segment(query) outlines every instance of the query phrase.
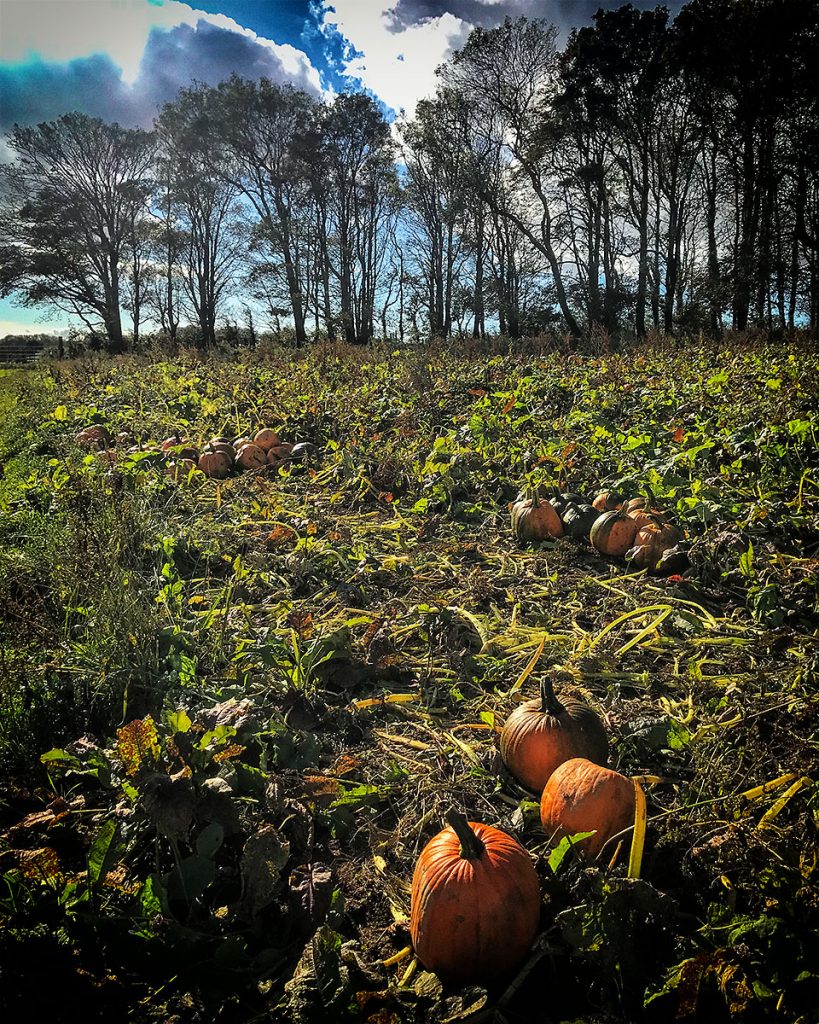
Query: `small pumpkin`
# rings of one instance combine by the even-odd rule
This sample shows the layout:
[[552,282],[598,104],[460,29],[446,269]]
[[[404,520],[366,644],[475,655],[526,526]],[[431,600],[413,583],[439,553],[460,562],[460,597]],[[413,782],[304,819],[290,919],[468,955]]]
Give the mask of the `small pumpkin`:
[[248,443],[237,449],[236,460],[237,465],[245,470],[254,470],[262,468],[267,464],[267,454],[263,449],[252,443]]
[[590,505],[586,504],[575,505],[571,503],[564,511],[562,518],[566,534],[576,540],[589,540],[591,530],[601,514]]
[[161,445],[161,449],[164,453],[188,444],[186,439],[178,435],[172,435],[163,441]]
[[447,816],[448,827],[431,839],[419,856],[412,880],[410,933],[414,950],[422,964],[448,981],[474,983],[501,975],[516,966],[526,955],[536,934],[540,913],[540,899],[538,879],[528,853],[515,839],[495,827],[468,821],[462,814],[451,811]]
[[252,442],[266,452],[272,448],[280,444],[280,439],[278,434],[275,430],[268,428],[264,428],[257,432]]
[[637,530],[637,523],[627,515],[619,511],[613,510],[599,516],[592,528],[590,534],[591,543],[600,553],[610,556],[622,556],[633,546]]
[[629,778],[584,758],[574,758],[563,763],[553,772],[543,790],[540,806],[541,824],[555,844],[565,836],[594,830],[595,834],[578,842],[577,846],[589,857],[596,857],[610,838],[628,827],[634,821],[635,803],[634,784]]
[[171,461],[166,465],[165,474],[172,479],[176,481],[187,480],[191,472],[198,468],[195,460],[188,458],[182,458],[177,461],[175,460]]
[[227,454],[221,451],[204,451],[198,461],[198,467],[207,477],[215,479],[224,479],[229,475],[232,467],[232,463]]
[[554,770],[563,762],[572,758],[584,757],[603,765],[608,760],[609,743],[603,723],[591,707],[581,701],[569,698],[562,701],[557,699],[551,680],[547,675],[542,679],[540,697],[523,703],[512,712],[503,727],[500,737],[500,749],[502,760],[511,773],[526,787],[540,793]]
[[84,447],[97,448],[107,448],[111,443],[111,436],[106,427],[101,424],[92,424],[79,432],[75,437],[75,441]]
[[520,499],[513,503],[511,509],[512,529],[515,537],[519,542],[536,541],[564,536],[564,528],[558,512],[549,501],[544,501],[535,493],[532,497]]
[[227,456],[232,465],[236,457],[236,450],[230,442],[217,440],[213,440],[208,443],[205,450],[210,452],[217,451],[221,452]]
[[294,447],[292,443],[283,442],[270,448],[268,452],[268,456],[274,456],[279,460],[284,460],[289,458],[292,454]]
[[592,503],[593,508],[600,512],[605,512],[620,509],[624,503],[624,499],[617,491],[608,491],[600,493],[596,496]]

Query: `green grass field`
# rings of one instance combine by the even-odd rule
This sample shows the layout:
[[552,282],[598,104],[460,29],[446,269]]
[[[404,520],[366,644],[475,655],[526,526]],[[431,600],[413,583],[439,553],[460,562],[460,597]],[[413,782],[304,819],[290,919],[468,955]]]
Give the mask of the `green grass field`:
[[[101,359],[0,374],[0,958],[6,1019],[110,1021],[623,1022],[814,1021],[819,998],[819,696],[819,363],[813,351],[772,345],[726,351],[683,345],[601,357],[319,348],[247,361]],[[415,861],[452,806],[515,835],[535,859],[542,895],[541,922],[530,959],[489,989],[446,987],[408,951],[409,886]],[[582,697],[602,715],[612,743],[610,764],[626,776],[648,776],[646,845],[638,865],[629,834],[595,863],[551,855],[536,800],[506,773],[497,750],[499,726],[548,672],[560,694]],[[668,576],[647,574],[566,538],[520,547],[511,534],[509,503],[526,483],[551,484],[592,496],[616,484],[628,495],[650,493],[686,533],[690,569]],[[285,440],[312,443],[307,461],[223,480],[170,480],[158,455],[121,453],[112,466],[73,440],[92,421],[147,442],[182,433],[195,443],[274,426]]]

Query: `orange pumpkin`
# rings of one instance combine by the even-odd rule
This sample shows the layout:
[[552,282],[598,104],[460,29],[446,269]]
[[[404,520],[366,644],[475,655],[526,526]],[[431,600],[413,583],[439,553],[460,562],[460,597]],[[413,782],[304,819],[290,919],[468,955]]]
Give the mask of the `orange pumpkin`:
[[519,542],[536,541],[564,536],[564,526],[557,511],[549,501],[544,501],[535,493],[532,497],[519,499],[512,504],[511,509],[512,529],[515,537]]
[[178,461],[172,460],[166,465],[165,474],[172,479],[178,482],[183,480],[187,480],[191,472],[197,469],[197,462],[189,458],[182,458]]
[[605,512],[620,509],[624,503],[624,499],[616,491],[606,491],[596,496],[592,503],[592,507],[599,512]]
[[422,964],[445,979],[461,983],[476,983],[503,974],[517,965],[526,955],[536,934],[540,913],[539,884],[531,859],[523,847],[503,831],[488,825],[468,821],[462,814],[451,812],[447,815],[448,827],[431,839],[419,856],[412,880],[410,932],[414,949]]
[[602,514],[597,520],[591,529],[590,538],[592,544],[600,553],[611,556],[622,556],[632,547],[637,531],[637,523],[627,515],[619,511],[614,510]]
[[237,451],[236,458],[236,464],[245,470],[254,470],[262,468],[267,464],[267,454],[263,449],[252,443],[241,446]]
[[654,508],[650,509],[642,508],[633,509],[629,508],[627,515],[636,522],[638,531],[647,526],[663,523],[667,521],[665,515],[659,510]]
[[162,452],[168,452],[170,449],[179,447],[187,444],[187,440],[178,435],[172,435],[162,442],[161,446]]
[[227,456],[232,464],[235,460],[236,455],[236,451],[231,443],[223,440],[214,439],[208,443],[205,450],[209,452],[217,451],[221,452]]
[[634,546],[629,553],[630,563],[637,568],[646,568],[654,572],[666,551],[676,547],[683,538],[682,532],[678,528],[667,522],[655,522],[645,526],[636,533]]
[[619,773],[596,764],[586,758],[575,758],[565,762],[556,769],[546,784],[541,797],[540,811],[542,827],[556,844],[564,836],[595,830],[595,834],[578,842],[577,846],[589,857],[597,856],[609,839],[633,823],[635,810],[635,790],[632,781]]
[[232,462],[226,453],[220,451],[205,451],[199,458],[198,463],[198,467],[207,477],[215,479],[223,479],[228,476],[232,467]]
[[252,442],[267,452],[272,448],[280,444],[280,440],[279,436],[275,430],[268,428],[264,428],[257,432]]
[[609,745],[605,729],[598,715],[584,702],[572,699],[561,701],[557,699],[550,679],[546,675],[541,684],[541,696],[518,706],[507,719],[500,736],[500,753],[506,767],[526,787],[540,793],[554,770],[562,763],[572,758],[583,757],[600,764],[607,763]]
[[97,448],[107,448],[111,443],[111,436],[106,427],[101,424],[92,424],[79,432],[75,437],[75,441],[84,447]]

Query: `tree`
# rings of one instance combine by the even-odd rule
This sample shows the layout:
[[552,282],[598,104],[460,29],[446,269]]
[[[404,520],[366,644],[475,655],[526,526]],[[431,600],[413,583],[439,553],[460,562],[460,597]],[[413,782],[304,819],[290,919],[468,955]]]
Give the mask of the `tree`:
[[513,223],[546,258],[561,314],[572,337],[579,340],[582,332],[566,291],[563,253],[558,250],[559,240],[555,230],[556,199],[553,174],[554,140],[554,102],[558,76],[557,29],[543,21],[521,18],[491,30],[476,28],[442,71],[443,83],[461,92],[468,100],[474,134],[500,154],[509,186],[502,210],[495,192],[486,192],[488,204]]
[[169,203],[175,214],[179,257],[185,269],[182,280],[187,301],[199,324],[201,346],[207,348],[216,344],[216,325],[221,303],[245,250],[239,221],[238,188],[216,173],[209,156],[207,123],[209,115],[209,94],[203,87],[181,91],[174,102],[164,107],[157,121],[157,132],[162,150],[164,165],[168,170],[167,197],[161,204]]
[[50,305],[79,316],[92,331],[102,323],[110,352],[121,352],[124,347],[121,308],[122,270],[127,248],[134,243],[137,222],[144,216],[150,183],[153,137],[144,131],[128,129],[76,112],[33,127],[14,126],[6,140],[17,161],[3,169],[5,199],[2,230],[3,264],[0,281],[3,294],[17,293],[26,305]]
[[307,175],[297,153],[297,139],[311,122],[315,102],[304,92],[275,84],[264,78],[254,83],[234,76],[210,92],[207,116],[201,125],[207,136],[211,165],[226,183],[236,188],[250,203],[260,221],[261,235],[273,260],[282,259],[297,344],[306,343],[305,318],[306,293],[300,248],[305,233],[310,197]]

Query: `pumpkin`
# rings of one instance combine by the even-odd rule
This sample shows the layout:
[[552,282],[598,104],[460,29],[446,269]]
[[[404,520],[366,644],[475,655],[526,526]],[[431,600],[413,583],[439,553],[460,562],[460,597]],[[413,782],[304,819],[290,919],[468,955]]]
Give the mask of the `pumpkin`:
[[541,824],[555,844],[565,836],[595,830],[595,834],[578,842],[577,846],[589,857],[597,856],[609,839],[633,823],[635,810],[635,793],[632,781],[620,774],[584,758],[574,758],[563,763],[552,773],[543,790],[540,806]]
[[590,536],[591,543],[600,553],[611,556],[622,556],[632,547],[637,531],[637,525],[635,521],[619,511],[613,510],[602,514],[596,521],[591,529]]
[[162,442],[161,449],[163,452],[167,452],[172,449],[175,449],[188,443],[186,440],[178,435],[173,435]]
[[628,554],[631,562],[636,568],[646,568],[652,571],[656,569],[665,552],[676,547],[683,538],[681,531],[670,523],[660,521],[656,521],[645,526],[636,533],[634,546]]
[[276,431],[269,428],[264,428],[257,432],[252,442],[267,452],[273,447],[280,444],[280,438]]
[[592,503],[593,508],[600,512],[616,510],[620,509],[625,500],[615,491],[607,491],[601,493],[596,496]]
[[239,448],[247,444],[252,444],[253,440],[249,437],[244,435],[234,439],[233,444],[234,448],[238,451]]
[[482,983],[515,967],[526,955],[536,934],[540,913],[540,898],[538,880],[529,855],[512,837],[492,826],[467,821],[461,813],[451,812],[447,815],[448,827],[431,839],[419,856],[412,880],[410,933],[415,952],[423,965],[449,981],[461,983]]
[[541,500],[536,494],[529,498],[520,499],[511,505],[512,530],[516,539],[522,542],[534,540],[538,541],[550,538],[556,538],[564,535],[564,528],[557,511],[550,502]]
[[271,447],[268,452],[268,457],[273,456],[279,460],[283,460],[289,458],[293,452],[294,444],[284,442]]
[[211,452],[217,451],[227,455],[232,465],[236,457],[236,452],[233,446],[230,442],[214,440],[209,442],[205,449],[206,451]]
[[586,504],[569,504],[563,512],[562,518],[566,534],[576,540],[589,540],[591,530],[601,514],[591,506]]
[[249,443],[244,445],[237,450],[236,458],[236,462],[243,470],[253,470],[263,468],[267,463],[267,455],[265,451],[253,443]]
[[117,461],[117,454],[115,450],[111,448],[103,448],[95,452],[97,458],[102,462],[110,466],[114,466]]
[[75,437],[75,441],[85,447],[105,448],[109,446],[111,442],[111,436],[107,428],[100,424],[92,424],[79,432]]
[[233,464],[226,453],[219,451],[205,451],[199,458],[198,463],[198,467],[207,477],[215,479],[225,479],[229,474]]
[[166,475],[177,482],[181,480],[187,480],[191,472],[197,469],[197,462],[189,458],[182,458],[178,461],[170,461],[165,468]]
[[659,510],[655,508],[650,509],[642,508],[632,509],[630,507],[626,514],[636,522],[638,532],[645,527],[662,523],[667,522],[665,515]]
[[584,757],[603,765],[607,762],[609,745],[605,729],[598,715],[584,702],[572,699],[561,701],[556,698],[551,680],[547,676],[542,680],[540,697],[521,704],[509,716],[500,734],[500,752],[504,763],[511,773],[526,787],[540,793],[554,770],[565,761],[577,757]]
[[[585,499],[581,495],[570,492],[563,492],[549,497],[549,501],[561,516],[570,505],[584,503]],[[528,495],[523,496],[528,498]]]

